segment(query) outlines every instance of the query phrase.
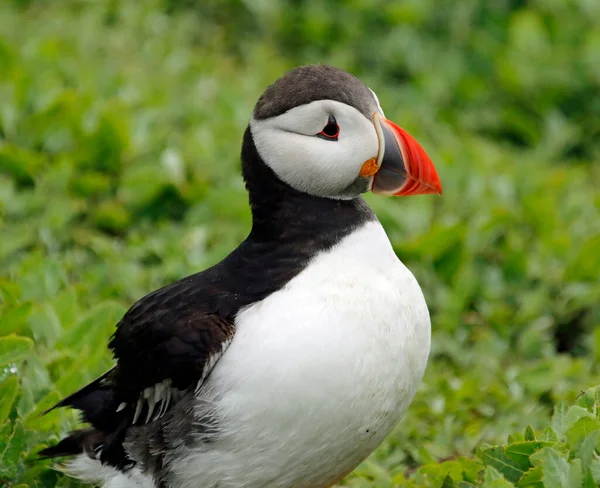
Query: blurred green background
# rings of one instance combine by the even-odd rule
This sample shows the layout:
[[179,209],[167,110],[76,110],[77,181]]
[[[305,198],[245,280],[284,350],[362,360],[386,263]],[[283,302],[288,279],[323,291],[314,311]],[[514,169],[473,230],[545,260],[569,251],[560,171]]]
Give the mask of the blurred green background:
[[426,376],[412,407],[394,434],[343,483],[353,487],[535,487],[588,488],[600,483],[598,389],[576,397],[600,381],[600,4],[595,0],[414,0],[392,1],[378,0],[111,0],[1,0],[0,5],[0,486],[80,487],[35,458],[35,452],[77,425],[77,415],[64,410],[40,417],[39,412],[108,369],[113,364],[105,346],[118,319],[135,300],[154,289],[219,261],[246,236],[251,222],[239,164],[240,140],[256,100],[265,87],[289,68],[304,63],[330,63],[353,72],[376,91],[387,115],[419,139],[440,171],[445,195],[394,200],[368,196],[399,256],[418,277],[432,313],[433,349]]

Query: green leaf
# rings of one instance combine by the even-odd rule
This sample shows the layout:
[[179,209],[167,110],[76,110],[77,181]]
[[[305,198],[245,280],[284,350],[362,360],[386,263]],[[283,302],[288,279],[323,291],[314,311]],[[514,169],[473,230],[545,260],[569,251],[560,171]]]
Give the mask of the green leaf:
[[593,479],[596,484],[600,484],[600,460],[593,458],[590,465],[589,467]]
[[595,419],[594,415],[586,408],[578,406],[571,406],[568,410],[565,423],[566,431],[576,424],[580,419],[584,418]]
[[516,462],[523,467],[530,467],[529,456],[532,454],[546,447],[551,447],[557,443],[544,441],[529,441],[527,442],[517,442],[504,447],[504,453]]
[[441,486],[441,488],[455,488],[455,484],[453,479],[448,473],[445,477]]
[[482,460],[486,466],[492,466],[508,480],[516,484],[522,476],[530,467],[529,460],[520,456],[513,456],[512,458],[506,455],[502,446],[496,446],[482,451]]
[[2,314],[2,310],[0,308],[0,336],[16,333],[15,334],[20,333],[27,320],[32,308],[32,304],[29,302],[24,302],[12,308],[5,309]]
[[517,485],[519,488],[523,487],[532,488],[543,488],[543,484],[542,480],[543,474],[543,470],[541,464],[528,470],[519,481]]
[[580,442],[594,432],[600,430],[600,423],[597,418],[583,417],[578,420],[572,427],[567,430],[566,435],[568,442],[572,450],[577,450]]
[[597,486],[594,480],[593,476],[591,472],[588,472],[583,474],[582,488],[597,488]]
[[28,451],[27,443],[28,437],[21,421],[17,420],[14,426],[9,423],[4,424],[0,430],[0,479],[3,477],[10,479],[14,479],[19,468],[19,461],[25,456]]
[[525,431],[524,437],[526,441],[535,441],[536,439],[535,433],[533,427],[530,425],[528,425]]
[[542,435],[542,440],[554,443],[554,442],[558,442],[558,437],[556,433],[552,428],[548,427],[544,430],[544,431]]
[[13,282],[0,280],[0,298],[3,302],[9,306],[14,307],[18,306],[20,301],[19,296],[20,298],[21,291],[19,285]]
[[431,479],[441,479],[447,475],[448,475],[455,480],[476,481],[478,474],[482,469],[484,467],[476,460],[463,457],[460,457],[455,459],[438,463],[433,463],[422,466],[418,471]]
[[600,448],[600,430],[596,430],[591,433],[581,442],[580,447],[578,453],[583,463],[584,469],[590,465],[592,460],[594,457],[594,453],[596,449]]
[[54,391],[51,391],[40,400],[36,404],[35,408],[24,417],[24,425],[29,429],[49,430],[55,425],[55,421],[50,414],[46,415],[41,415],[47,410],[57,404],[63,397]]
[[17,396],[19,388],[19,381],[17,375],[11,375],[0,384],[0,425],[7,419],[11,411],[12,406]]
[[567,404],[563,400],[554,406],[554,411],[551,422],[552,424],[552,428],[557,435],[559,439],[565,439],[565,435],[567,428],[567,416],[569,409]]
[[491,466],[487,466],[484,473],[484,479],[481,485],[482,488],[514,488],[515,485],[504,478],[501,473]]
[[389,486],[392,482],[389,472],[385,469],[379,464],[368,459],[360,465],[355,474],[358,473],[362,477],[372,480],[373,487],[376,488]]
[[123,306],[115,302],[107,301],[96,305],[80,318],[76,324],[65,332],[59,341],[60,347],[81,348],[87,345],[96,348],[100,340],[104,344],[114,327],[125,311]]
[[600,405],[600,385],[590,388],[585,391],[583,395],[580,395],[577,401],[578,404],[592,413],[596,411],[598,405]]
[[30,353],[33,347],[33,341],[26,337],[22,337],[14,335],[8,335],[10,336],[0,337],[0,366],[20,361],[26,358]]
[[581,459],[573,459],[570,465],[568,486],[571,488],[578,488],[583,486],[584,476],[582,468]]
[[600,430],[596,430],[588,435],[579,445],[578,453],[582,463],[582,470],[584,474],[584,488],[586,484],[594,484],[593,467],[593,462],[598,460],[595,457],[595,452],[600,446]]
[[94,223],[99,229],[116,234],[123,233],[130,224],[131,220],[131,214],[125,206],[116,200],[104,202],[96,208],[93,214],[93,219]]
[[74,176],[70,183],[70,190],[79,196],[88,198],[109,195],[111,183],[109,176],[100,172],[90,171],[85,171]]
[[5,143],[0,140],[0,173],[7,173],[21,184],[31,184],[36,173],[45,162],[43,156],[39,154],[21,147]]
[[595,280],[598,276],[596,270],[600,269],[600,239],[600,235],[596,235],[588,239],[582,246],[580,251],[568,268],[566,272],[568,279],[573,281],[586,280]]
[[160,167],[153,165],[143,166],[137,165],[126,170],[123,175],[120,187],[119,195],[123,202],[129,206],[136,207],[142,207],[150,204],[153,200],[157,198],[166,185],[164,170]]
[[71,327],[79,314],[79,311],[77,303],[77,294],[73,288],[67,288],[60,293],[53,301],[52,305],[59,319],[62,328],[67,328]]
[[36,344],[52,347],[61,333],[61,327],[59,319],[57,315],[55,307],[51,304],[46,302],[40,306],[36,306],[29,317],[28,323],[31,333],[36,339]]
[[536,463],[542,467],[543,473],[542,479],[544,484],[544,488],[576,488],[570,485],[571,475],[571,467],[563,454],[552,448],[546,448],[532,455],[535,457]]

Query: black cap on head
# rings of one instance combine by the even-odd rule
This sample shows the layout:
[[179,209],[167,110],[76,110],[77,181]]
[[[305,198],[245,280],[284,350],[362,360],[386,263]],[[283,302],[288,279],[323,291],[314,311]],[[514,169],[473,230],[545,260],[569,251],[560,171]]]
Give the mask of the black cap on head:
[[377,103],[372,92],[356,77],[338,68],[324,65],[309,65],[295,68],[280,78],[267,88],[255,106],[254,115],[255,119],[264,119],[280,115],[293,108],[302,105],[318,100],[328,99],[338,101],[354,107],[370,119],[377,107]]

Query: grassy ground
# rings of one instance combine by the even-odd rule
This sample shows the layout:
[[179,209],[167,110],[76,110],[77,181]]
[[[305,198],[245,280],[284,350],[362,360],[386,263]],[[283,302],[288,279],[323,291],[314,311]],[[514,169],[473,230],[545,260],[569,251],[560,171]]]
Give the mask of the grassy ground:
[[600,96],[600,32],[592,19],[600,18],[600,4],[592,1],[481,2],[409,1],[400,2],[276,1],[272,2],[82,1],[5,1],[0,3],[0,486],[79,487],[34,458],[35,452],[77,425],[74,413],[59,411],[40,418],[41,411],[106,370],[112,363],[105,346],[117,320],[132,302],[153,289],[217,262],[247,235],[250,217],[239,171],[239,143],[255,100],[266,86],[288,68],[304,62],[330,62],[354,71],[377,92],[388,117],[404,126],[425,146],[440,172],[445,194],[442,198],[386,199],[368,196],[398,254],[420,280],[432,312],[433,350],[426,377],[410,410],[393,435],[344,482],[351,487],[511,487],[592,487],[600,483],[598,391],[580,392],[600,383],[600,191]]

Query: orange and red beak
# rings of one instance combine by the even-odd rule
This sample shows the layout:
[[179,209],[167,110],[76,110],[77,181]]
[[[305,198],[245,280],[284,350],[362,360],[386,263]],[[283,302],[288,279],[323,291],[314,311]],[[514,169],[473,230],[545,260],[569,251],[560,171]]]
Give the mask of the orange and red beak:
[[373,193],[385,195],[407,196],[423,194],[442,194],[442,187],[436,169],[425,151],[413,137],[397,125],[377,113],[374,118],[374,122],[379,140],[379,152],[377,160],[377,167],[373,169],[374,174],[372,186]]

